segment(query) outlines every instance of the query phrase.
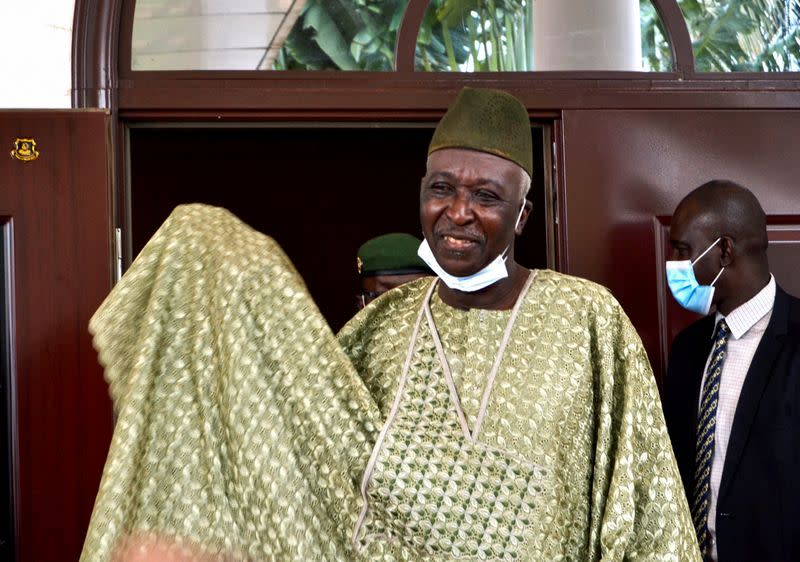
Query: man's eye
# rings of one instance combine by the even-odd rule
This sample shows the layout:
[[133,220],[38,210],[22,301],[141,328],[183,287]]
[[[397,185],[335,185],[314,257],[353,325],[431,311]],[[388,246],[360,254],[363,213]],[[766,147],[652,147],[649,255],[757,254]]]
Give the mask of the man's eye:
[[475,198],[482,202],[486,202],[495,201],[499,199],[497,195],[490,191],[480,190],[475,193]]
[[448,184],[440,183],[434,183],[429,186],[429,190],[434,192],[441,193],[450,192],[451,188]]

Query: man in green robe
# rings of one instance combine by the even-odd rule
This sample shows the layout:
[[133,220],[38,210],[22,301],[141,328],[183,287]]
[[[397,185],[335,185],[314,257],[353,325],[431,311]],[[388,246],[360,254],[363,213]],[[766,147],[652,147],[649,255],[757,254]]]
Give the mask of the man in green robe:
[[688,513],[648,359],[637,334],[617,302],[606,289],[588,281],[548,271],[531,271],[514,262],[514,238],[521,233],[532,204],[525,199],[532,173],[530,127],[526,110],[513,96],[500,92],[465,89],[434,132],[420,195],[420,215],[425,242],[420,253],[440,279],[415,281],[387,294],[344,327],[338,339],[378,404],[384,424],[362,480],[364,506],[353,537],[362,548],[381,551],[388,542],[414,546],[420,556],[506,560],[691,559],[697,556]]
[[180,208],[153,238],[91,323],[120,416],[82,558],[163,559],[165,547],[175,560],[700,560],[696,541],[647,357],[635,330],[609,291],[591,282],[548,271],[530,271],[514,262],[513,238],[521,232],[532,206],[525,198],[533,167],[528,113],[514,97],[498,91],[465,89],[436,128],[420,193],[420,214],[424,238],[419,254],[439,276],[409,283],[374,300],[333,338],[287,259],[272,241],[248,229],[224,211],[197,206]]

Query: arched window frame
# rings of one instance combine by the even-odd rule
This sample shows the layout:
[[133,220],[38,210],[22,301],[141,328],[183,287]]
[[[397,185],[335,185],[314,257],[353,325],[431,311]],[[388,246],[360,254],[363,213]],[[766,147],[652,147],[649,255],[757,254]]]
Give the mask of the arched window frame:
[[338,71],[132,71],[131,66],[131,45],[135,0],[76,0],[73,48],[73,105],[77,107],[108,107],[132,118],[169,112],[173,119],[217,113],[220,117],[277,114],[286,119],[318,118],[321,114],[341,119],[357,110],[360,115],[386,119],[408,111],[417,116],[440,112],[454,92],[465,84],[497,86],[515,92],[529,107],[550,110],[580,107],[742,107],[797,107],[800,73],[699,73],[695,71],[690,33],[676,0],[651,0],[663,22],[675,64],[671,72],[581,71],[451,73],[415,71],[414,66],[416,40],[429,0],[410,0],[397,36],[395,70],[390,72]]

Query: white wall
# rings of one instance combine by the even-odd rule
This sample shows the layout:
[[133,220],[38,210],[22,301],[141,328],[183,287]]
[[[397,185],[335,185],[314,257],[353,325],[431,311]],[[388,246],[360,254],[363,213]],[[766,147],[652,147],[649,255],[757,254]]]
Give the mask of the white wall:
[[64,108],[71,106],[71,53],[74,0],[0,0],[0,108]]

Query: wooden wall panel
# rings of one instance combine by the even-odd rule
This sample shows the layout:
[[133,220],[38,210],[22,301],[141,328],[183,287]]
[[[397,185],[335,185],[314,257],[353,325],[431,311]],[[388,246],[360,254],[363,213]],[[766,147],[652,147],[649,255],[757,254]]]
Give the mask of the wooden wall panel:
[[[109,178],[109,115],[100,111],[0,112],[0,216],[9,217],[13,256],[10,279],[13,285],[13,312],[11,323],[15,367],[12,371],[17,415],[14,421],[18,453],[14,464],[16,480],[17,557],[21,562],[72,561],[79,557],[112,431],[111,405],[87,328],[89,318],[110,289],[111,278]],[[16,136],[34,137],[41,155],[33,162],[21,162],[8,156]]]
[[[780,221],[775,221],[768,226],[768,231],[770,243],[768,250],[768,255],[771,269],[777,281],[785,290],[794,295],[800,295],[800,217],[792,217],[798,220],[786,220],[782,216]],[[800,198],[800,189],[798,189],[798,198]]]
[[[724,178],[736,181],[752,189],[769,215],[779,216],[783,224],[800,224],[800,161],[796,154],[796,140],[800,134],[800,111],[652,110],[576,110],[563,113],[563,175],[560,191],[560,233],[562,244],[561,266],[565,271],[600,282],[610,288],[622,304],[641,335],[660,382],[668,346],[676,332],[697,316],[677,310],[663,280],[663,255],[659,238],[659,217],[669,217],[677,204],[690,190],[711,179]],[[784,249],[770,250],[779,279],[790,277],[786,285],[797,286],[800,267],[786,266]],[[660,313],[671,319],[665,324],[660,322]]]

